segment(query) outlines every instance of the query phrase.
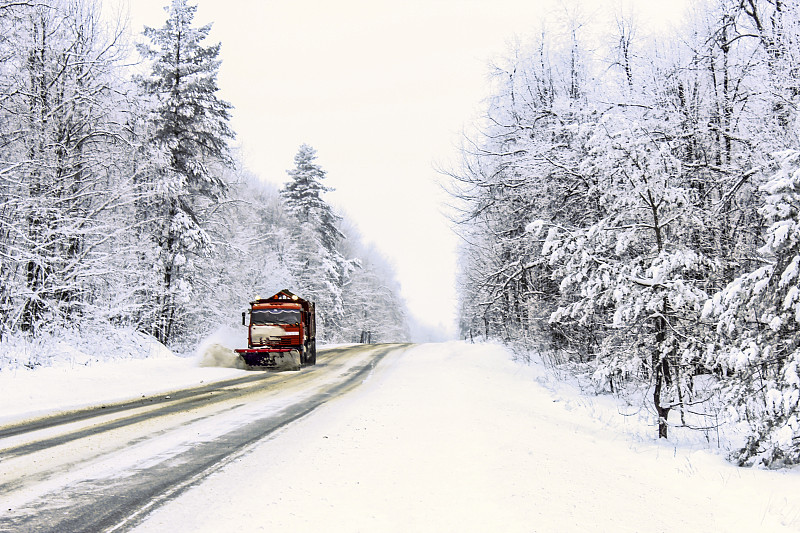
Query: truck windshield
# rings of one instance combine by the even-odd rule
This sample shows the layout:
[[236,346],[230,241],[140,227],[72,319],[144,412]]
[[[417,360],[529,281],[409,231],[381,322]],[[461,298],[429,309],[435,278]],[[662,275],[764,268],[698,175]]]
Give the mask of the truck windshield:
[[301,314],[300,310],[290,309],[254,309],[251,314],[251,323],[255,325],[282,324],[293,324],[301,322]]

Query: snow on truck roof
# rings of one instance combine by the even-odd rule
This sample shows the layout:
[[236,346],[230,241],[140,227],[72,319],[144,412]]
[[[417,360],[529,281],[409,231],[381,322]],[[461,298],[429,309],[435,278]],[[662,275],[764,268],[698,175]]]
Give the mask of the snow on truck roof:
[[302,304],[310,304],[312,303],[296,295],[287,289],[285,289],[270,297],[265,299],[259,298],[258,297],[250,303],[253,307],[268,304],[272,306],[278,306],[290,308],[298,308],[302,306]]

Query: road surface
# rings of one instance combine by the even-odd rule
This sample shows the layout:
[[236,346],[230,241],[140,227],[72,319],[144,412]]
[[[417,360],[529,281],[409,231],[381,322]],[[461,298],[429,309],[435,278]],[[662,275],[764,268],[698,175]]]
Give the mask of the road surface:
[[317,365],[297,372],[254,372],[248,376],[111,405],[102,405],[0,428],[0,531],[38,531],[78,532],[119,531],[131,528],[148,513],[247,452],[249,448],[277,430],[308,414],[332,398],[340,396],[359,385],[388,353],[404,349],[405,345],[369,345],[320,350]]

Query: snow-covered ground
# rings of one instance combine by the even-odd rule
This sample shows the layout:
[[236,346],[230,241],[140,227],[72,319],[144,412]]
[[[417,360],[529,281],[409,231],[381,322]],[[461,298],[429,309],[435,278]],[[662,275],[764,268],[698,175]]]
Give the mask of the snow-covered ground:
[[[641,420],[621,415],[613,398],[586,399],[570,387],[553,381],[540,366],[517,364],[502,346],[453,343],[423,345],[387,356],[360,388],[317,409],[310,415],[290,425],[156,511],[137,527],[137,531],[525,531],[766,531],[800,531],[800,470],[737,469],[712,451],[645,438]],[[241,375],[244,370],[198,366],[199,359],[184,359],[164,354],[160,358],[88,366],[79,365],[0,374],[0,422],[57,409],[120,400]]]
[[0,424],[9,423],[21,419],[108,402],[124,401],[155,393],[164,392],[243,375],[246,371],[236,369],[234,362],[213,358],[213,350],[203,358],[206,345],[202,347],[197,356],[189,358],[175,356],[161,345],[153,341],[154,345],[149,358],[94,362],[87,365],[82,354],[76,353],[77,359],[61,359],[53,366],[31,370],[23,368],[0,372]]
[[543,387],[539,382],[548,380],[539,367],[514,364],[503,347],[448,343],[423,345],[386,359],[358,390],[328,404],[284,430],[151,515],[136,531],[400,531],[580,531],[771,532],[800,530],[800,472],[736,468],[709,451],[677,448],[668,443],[643,440],[596,419],[603,403],[588,410],[576,407],[587,403],[568,388]]

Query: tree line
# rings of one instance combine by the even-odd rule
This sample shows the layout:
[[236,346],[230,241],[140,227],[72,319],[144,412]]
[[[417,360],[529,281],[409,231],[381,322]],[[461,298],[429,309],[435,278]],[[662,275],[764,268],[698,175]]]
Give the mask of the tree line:
[[714,0],[694,5],[683,26],[672,35],[646,35],[630,14],[614,13],[610,30],[599,40],[590,34],[595,28],[574,12],[549,25],[492,67],[492,88],[485,111],[462,147],[462,163],[448,172],[457,211],[453,214],[460,236],[460,328],[463,336],[495,338],[548,353],[554,363],[587,371],[602,391],[638,390],[647,395],[660,437],[668,437],[670,426],[707,428],[724,420],[744,436],[731,453],[738,464],[782,465],[800,463],[800,149],[797,107],[800,100],[800,7],[784,0]]
[[[301,146],[284,189],[277,191],[243,169],[230,145],[235,136],[229,123],[233,106],[218,96],[219,44],[206,44],[211,25],[194,25],[196,7],[183,0],[174,0],[165,8],[167,19],[161,28],[145,28],[138,50],[143,62],[130,69],[127,28],[101,17],[99,2],[88,0],[4,1],[0,1],[0,345],[17,346],[43,339],[76,339],[97,333],[113,340],[117,329],[139,332],[180,350],[188,350],[213,327],[233,322],[252,297],[287,288],[319,303],[320,337],[327,341],[354,341],[366,329],[378,340],[403,339],[407,334],[405,312],[392,271],[376,252],[361,245],[356,230],[324,201],[323,172],[312,147]],[[0,367],[11,364],[46,365],[49,354],[27,350],[24,362],[0,357]]]

